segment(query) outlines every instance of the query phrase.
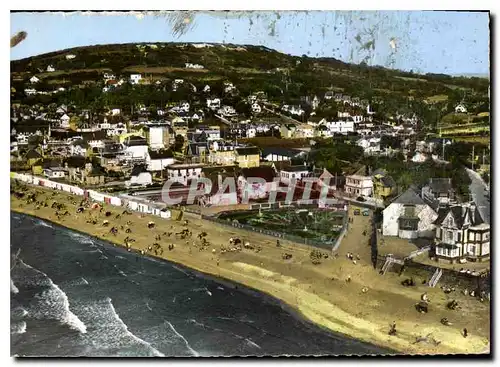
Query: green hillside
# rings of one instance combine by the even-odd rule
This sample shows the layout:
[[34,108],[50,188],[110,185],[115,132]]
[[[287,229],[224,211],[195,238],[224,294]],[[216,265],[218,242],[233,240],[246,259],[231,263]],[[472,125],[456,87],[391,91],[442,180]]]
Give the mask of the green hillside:
[[[12,95],[13,101],[22,102],[26,99],[23,92],[30,77],[35,75],[42,80],[37,88],[52,90],[56,87],[79,86],[83,88],[102,87],[102,73],[109,72],[125,76],[134,72],[140,72],[151,81],[158,80],[166,81],[181,78],[199,88],[207,84],[215,88],[214,93],[218,92],[223,81],[231,81],[237,86],[240,96],[246,96],[257,91],[265,91],[270,101],[291,103],[298,102],[300,97],[317,95],[321,97],[330,90],[370,101],[374,105],[379,105],[378,112],[386,114],[417,112],[428,124],[435,124],[437,118],[432,111],[439,111],[440,117],[450,112],[465,94],[474,101],[469,111],[478,113],[489,107],[488,90],[490,80],[481,78],[453,77],[441,74],[429,74],[423,75],[377,67],[350,64],[331,58],[316,58],[291,56],[260,46],[221,44],[156,43],[152,44],[122,44],[81,47],[37,56],[11,62],[11,84],[15,91]],[[184,63],[201,64],[205,69],[186,69]],[[54,73],[45,72],[49,64],[56,68]],[[87,93],[95,99],[97,93]],[[70,60],[67,55],[75,55]],[[165,99],[173,99],[169,94]]]

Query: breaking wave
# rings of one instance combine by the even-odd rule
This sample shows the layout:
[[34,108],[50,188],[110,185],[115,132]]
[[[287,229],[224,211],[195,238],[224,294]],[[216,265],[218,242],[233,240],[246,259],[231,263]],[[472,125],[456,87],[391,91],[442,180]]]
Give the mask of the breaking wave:
[[11,280],[10,286],[11,292],[12,293],[16,294],[19,293],[19,290],[15,285],[12,279]]
[[52,225],[44,221],[40,220],[38,220],[38,219],[34,221],[35,225],[37,226],[41,226],[51,228],[55,228]]
[[198,357],[199,355],[199,353],[192,348],[189,344],[187,340],[179,333],[177,331],[174,327],[169,321],[165,321],[169,326],[176,336],[183,340],[187,348],[193,355],[194,356]]
[[11,334],[22,334],[26,332],[27,325],[25,321],[18,321],[20,322],[15,322],[11,323]]
[[86,333],[86,326],[70,309],[69,301],[67,295],[44,273],[19,260],[24,267],[29,269],[41,276],[37,283],[48,288],[34,296],[35,305],[30,309],[30,313],[33,318],[42,319],[53,319],[67,325],[71,328],[82,333]]

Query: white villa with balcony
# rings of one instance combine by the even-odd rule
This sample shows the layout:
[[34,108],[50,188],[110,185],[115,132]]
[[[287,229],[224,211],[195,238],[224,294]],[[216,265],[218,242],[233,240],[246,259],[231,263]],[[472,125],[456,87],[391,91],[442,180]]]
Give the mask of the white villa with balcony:
[[464,259],[475,261],[481,261],[489,258],[490,252],[490,226],[486,223],[482,219],[478,209],[474,203],[469,203],[465,204],[449,206],[439,209],[439,215],[435,222],[436,227],[435,242],[435,256],[436,260],[445,260],[453,263],[459,260]]

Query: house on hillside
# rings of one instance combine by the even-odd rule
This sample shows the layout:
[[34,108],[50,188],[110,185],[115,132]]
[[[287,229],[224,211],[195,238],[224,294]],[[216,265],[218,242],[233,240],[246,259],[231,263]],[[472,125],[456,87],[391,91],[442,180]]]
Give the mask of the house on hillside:
[[173,153],[171,150],[161,149],[163,150],[149,150],[146,156],[146,163],[148,171],[160,171],[164,170],[168,166],[174,164],[175,161]]
[[186,149],[186,156],[190,158],[195,162],[206,162],[209,160],[210,152],[209,143],[206,141],[202,141],[198,142],[195,142],[189,143]]
[[161,149],[169,146],[172,138],[171,132],[171,128],[168,126],[150,126],[147,130],[146,135],[148,142],[149,146],[153,149]]
[[279,172],[280,176],[280,180],[283,184],[288,185],[295,182],[295,181],[299,181],[306,177],[310,175],[310,171],[307,166],[301,165],[294,166],[289,166],[283,169]]
[[433,238],[435,226],[434,222],[438,217],[436,210],[430,205],[432,204],[421,198],[413,188],[410,188],[393,200],[383,211],[383,217],[382,234],[385,236],[393,236],[406,239],[429,238]]
[[371,176],[366,176],[358,174],[353,174],[355,175],[350,175],[346,176],[345,190],[347,194],[354,197],[363,196],[371,196],[373,193],[373,181]]
[[145,160],[146,156],[148,152],[148,147],[147,142],[145,138],[141,136],[137,136],[133,135],[126,138],[123,143],[124,147],[124,153],[128,160]]
[[350,120],[341,120],[337,121],[329,121],[324,124],[331,133],[338,134],[345,134],[356,131],[355,130],[354,121]]
[[217,166],[213,167],[203,167],[201,176],[210,180],[211,184],[212,184],[210,192],[206,193],[205,197],[198,199],[202,205],[231,205],[238,204],[238,194],[236,186],[236,178],[235,178],[237,167],[235,166]]
[[447,206],[439,209],[437,218],[434,223],[436,225],[435,242],[435,250],[434,252],[436,260],[446,260],[453,263],[459,260],[464,259],[475,261],[481,261],[490,257],[490,226],[483,221],[478,209],[474,203],[467,203],[460,205]]
[[220,108],[221,107],[221,103],[220,98],[208,98],[206,101],[207,106],[209,109],[216,110]]
[[327,91],[324,96],[325,101],[326,100],[330,100],[334,98],[334,92],[332,91]]
[[46,165],[44,161],[44,165],[43,174],[44,176],[50,179],[60,179],[64,178],[67,174],[67,170],[65,168],[58,166],[52,165],[52,163]]
[[452,203],[456,201],[456,192],[453,187],[451,178],[430,178],[428,184],[422,187],[421,194],[422,198],[430,200],[437,200],[440,204],[445,205]]
[[202,168],[206,166],[204,164],[200,164],[194,163],[196,164],[174,164],[167,167],[167,176],[170,181],[177,182],[185,186],[190,184],[191,180],[196,179],[201,177]]
[[381,169],[373,171],[373,183],[374,187],[373,192],[373,197],[380,199],[385,200],[389,197],[396,192],[397,187],[396,183],[392,177],[388,175],[386,171]]
[[281,161],[289,161],[293,159],[306,154],[305,152],[299,150],[287,148],[279,147],[268,147],[262,149],[262,160],[270,162]]
[[224,105],[226,106],[222,106],[218,111],[219,114],[225,117],[232,117],[237,115],[236,110],[231,106],[230,106]]
[[380,153],[381,149],[380,142],[381,142],[381,138],[379,137],[374,136],[370,137],[365,137],[360,139],[356,141],[356,145],[357,145],[363,148],[365,154],[369,155],[374,154]]
[[414,155],[412,156],[411,161],[417,163],[421,163],[425,162],[428,158],[428,157],[426,154],[419,151],[416,151]]
[[27,161],[28,165],[32,171],[33,174],[41,174],[43,169],[42,166],[43,156],[37,151],[33,149],[29,149],[31,150],[28,150],[24,157]]
[[251,107],[252,113],[257,114],[261,113],[262,109],[260,105],[258,103],[254,102],[255,103],[252,103]]
[[315,131],[313,127],[307,124],[298,124],[297,126],[296,124],[295,134],[294,138],[313,138],[315,135]]
[[90,147],[88,143],[88,142],[83,139],[79,139],[72,141],[70,144],[70,154],[73,156],[80,156],[84,157],[88,155],[88,150]]
[[463,103],[458,104],[455,108],[455,113],[467,113],[467,109]]
[[41,80],[38,77],[34,76],[32,76],[29,80],[31,84],[35,84],[39,82]]
[[[27,88],[25,89],[24,90],[24,91],[26,95],[27,96],[36,95],[38,93],[36,89],[32,88]],[[30,117],[27,118],[27,116],[24,116],[24,119],[27,119]]]
[[131,74],[129,78],[129,80],[131,84],[138,84],[140,83],[142,79],[142,75],[140,74]]
[[75,182],[80,184],[89,185],[101,185],[105,183],[105,179],[106,175],[104,171],[101,166],[96,165],[94,166],[91,162],[87,162],[84,157],[75,157],[71,156],[64,160],[64,166],[68,173],[68,177],[71,182]]
[[226,142],[222,141],[220,142],[214,141],[211,146],[209,159],[209,163],[220,165],[230,165],[234,164],[235,160],[234,149],[238,146],[230,142]]
[[259,148],[255,147],[239,147],[234,150],[235,161],[239,167],[244,168],[259,167],[260,163],[260,152]]
[[[237,180],[237,186],[242,200],[252,200],[261,199],[267,197],[274,186],[275,171],[273,167],[267,166],[261,166],[259,167],[243,168],[240,175]],[[251,178],[264,180],[260,182],[252,181]]]
[[56,69],[52,66],[54,65],[48,65],[46,71],[49,72],[54,72],[55,70]]
[[297,126],[294,124],[285,124],[280,126],[280,134],[282,139],[289,139],[294,138]]
[[130,178],[130,180],[126,182],[126,186],[128,187],[133,186],[146,186],[152,184],[152,177],[151,173],[147,171],[146,166],[142,164],[138,165],[135,165],[132,170]]
[[59,126],[64,129],[68,129],[70,126],[70,118],[67,114],[63,114],[60,118],[59,120],[60,122]]

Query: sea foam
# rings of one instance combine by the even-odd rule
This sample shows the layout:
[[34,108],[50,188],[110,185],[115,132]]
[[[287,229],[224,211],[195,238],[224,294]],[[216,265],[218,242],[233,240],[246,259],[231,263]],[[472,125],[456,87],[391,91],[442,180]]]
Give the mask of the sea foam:
[[62,323],[67,325],[71,328],[82,333],[86,333],[86,326],[70,309],[69,299],[65,293],[44,273],[37,269],[36,269],[20,260],[21,264],[44,277],[47,289],[35,296],[35,299],[38,301],[31,313],[32,317],[43,319],[55,319]]
[[11,286],[10,284],[11,293],[17,294],[18,292],[19,294],[19,290],[15,285],[12,279],[11,280]]
[[21,321],[17,322],[11,323],[11,334],[22,334],[26,332],[27,325],[25,321]]
[[137,342],[143,345],[148,347],[148,349],[150,349],[154,356],[162,357],[166,356],[165,355],[154,348],[148,343],[145,341],[141,339],[128,330],[127,326],[119,316],[114,307],[110,298],[107,298],[107,301],[110,308],[113,316],[116,321],[118,322],[118,326],[122,329],[123,329],[125,333]]
[[198,357],[199,355],[199,353],[192,348],[189,344],[187,340],[179,333],[169,321],[165,321],[169,326],[176,336],[183,340],[187,348],[193,355],[194,356]]

